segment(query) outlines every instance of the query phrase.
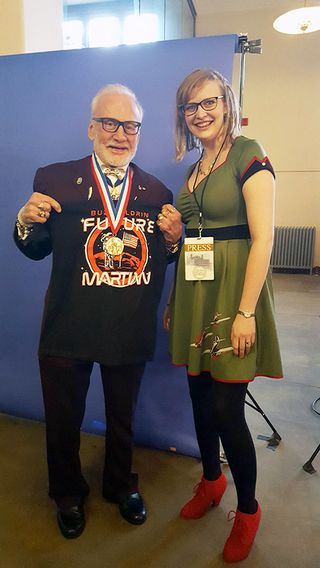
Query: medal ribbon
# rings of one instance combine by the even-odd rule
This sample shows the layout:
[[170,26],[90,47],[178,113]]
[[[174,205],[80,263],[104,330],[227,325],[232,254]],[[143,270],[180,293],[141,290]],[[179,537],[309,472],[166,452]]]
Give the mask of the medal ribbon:
[[133,172],[131,168],[128,167],[123,181],[120,195],[117,204],[115,205],[110,195],[107,182],[98,162],[95,154],[93,152],[92,156],[91,165],[94,178],[97,185],[102,202],[113,234],[116,234],[120,227],[126,211],[131,192]]

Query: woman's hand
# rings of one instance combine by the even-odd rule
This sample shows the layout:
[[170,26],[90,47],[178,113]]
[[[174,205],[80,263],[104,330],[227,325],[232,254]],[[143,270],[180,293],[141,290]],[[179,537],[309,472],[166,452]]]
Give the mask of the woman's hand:
[[246,318],[238,313],[232,325],[231,334],[231,339],[234,355],[238,356],[242,358],[249,354],[251,347],[254,345],[256,336],[256,323],[254,317]]
[[181,237],[182,232],[182,228],[181,215],[173,205],[169,204],[162,205],[162,209],[158,216],[157,223],[164,236],[166,242],[169,246],[178,242]]

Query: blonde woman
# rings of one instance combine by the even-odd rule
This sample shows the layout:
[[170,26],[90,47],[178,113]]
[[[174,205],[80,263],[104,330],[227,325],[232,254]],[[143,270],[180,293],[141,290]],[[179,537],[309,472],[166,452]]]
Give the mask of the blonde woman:
[[233,527],[224,547],[223,555],[226,562],[237,562],[248,556],[260,522],[261,510],[255,496],[256,476],[256,458],[254,445],[245,419],[244,406],[248,384],[258,375],[279,378],[283,375],[274,318],[272,287],[268,271],[273,239],[274,209],[274,172],[265,151],[259,143],[240,135],[239,109],[235,95],[226,79],[216,71],[199,69],[193,72],[184,79],[177,92],[176,157],[180,161],[188,151],[198,147],[201,157],[187,172],[186,180],[177,197],[177,211],[161,217],[160,228],[165,231],[172,221],[181,214],[186,230],[186,240],[178,262],[175,284],[169,307],[165,315],[165,325],[170,331],[170,348],[173,364],[186,366],[198,443],[202,460],[203,474],[192,498],[181,510],[181,516],[185,519],[201,518],[212,506],[218,505],[226,489],[227,481],[220,467],[220,439],[224,448],[236,488],[238,501]]

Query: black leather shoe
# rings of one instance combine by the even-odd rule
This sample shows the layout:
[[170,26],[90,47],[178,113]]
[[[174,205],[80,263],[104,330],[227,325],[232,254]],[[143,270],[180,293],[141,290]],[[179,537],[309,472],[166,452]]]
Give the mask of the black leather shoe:
[[146,519],[146,511],[143,499],[141,495],[137,492],[126,495],[119,500],[119,511],[121,515],[124,519],[130,523],[137,525],[143,524]]
[[85,516],[84,509],[83,505],[76,505],[66,508],[57,508],[57,519],[60,530],[63,536],[68,539],[71,539],[79,537],[83,531],[85,527]]

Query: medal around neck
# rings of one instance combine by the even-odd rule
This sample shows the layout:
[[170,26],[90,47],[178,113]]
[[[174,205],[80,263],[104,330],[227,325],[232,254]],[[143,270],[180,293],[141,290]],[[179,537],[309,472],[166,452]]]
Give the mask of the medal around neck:
[[123,241],[119,238],[115,236],[111,236],[104,244],[104,247],[103,247],[106,252],[112,256],[116,256],[121,255],[124,249],[124,245]]
[[112,199],[116,201],[119,199],[121,193],[122,185],[121,186],[117,185],[119,186],[108,186],[109,192]]

